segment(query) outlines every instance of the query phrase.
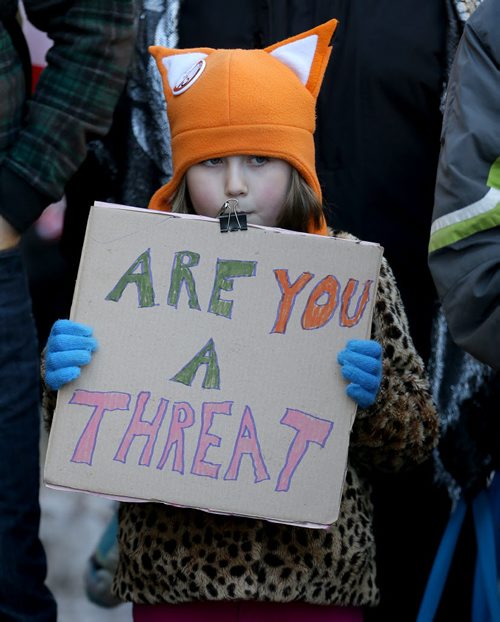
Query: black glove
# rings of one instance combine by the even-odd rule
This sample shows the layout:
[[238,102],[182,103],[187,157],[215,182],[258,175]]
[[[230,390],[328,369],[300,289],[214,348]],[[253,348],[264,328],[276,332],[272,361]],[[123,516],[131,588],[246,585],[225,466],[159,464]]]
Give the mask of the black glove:
[[53,200],[49,197],[40,193],[26,181],[11,170],[6,165],[0,166],[0,215],[4,217],[19,233],[22,233],[39,217],[42,212]]

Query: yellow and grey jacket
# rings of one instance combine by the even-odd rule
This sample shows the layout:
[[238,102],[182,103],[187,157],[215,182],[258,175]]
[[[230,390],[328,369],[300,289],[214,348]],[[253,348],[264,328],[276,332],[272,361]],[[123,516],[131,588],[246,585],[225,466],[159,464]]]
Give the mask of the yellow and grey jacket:
[[496,369],[500,369],[500,40],[496,31],[496,24],[500,23],[500,0],[485,0],[466,24],[451,73],[442,136],[441,152],[437,176],[433,217],[429,248],[429,265],[442,302],[449,329],[456,343],[477,358]]

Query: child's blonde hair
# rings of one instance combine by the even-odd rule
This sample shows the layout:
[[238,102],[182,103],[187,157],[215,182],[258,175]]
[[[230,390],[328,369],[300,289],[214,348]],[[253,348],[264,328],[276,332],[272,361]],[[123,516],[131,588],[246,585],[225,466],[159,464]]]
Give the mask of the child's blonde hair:
[[[302,232],[307,232],[312,222],[318,229],[322,219],[322,206],[316,194],[299,173],[296,169],[292,169],[290,185],[279,219],[275,226],[285,229]],[[176,213],[195,214],[187,186],[185,175],[180,182],[171,201],[171,211]]]

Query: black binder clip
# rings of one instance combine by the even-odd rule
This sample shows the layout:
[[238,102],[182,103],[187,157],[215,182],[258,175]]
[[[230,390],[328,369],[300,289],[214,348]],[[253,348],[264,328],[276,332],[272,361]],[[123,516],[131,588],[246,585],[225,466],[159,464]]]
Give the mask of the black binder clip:
[[218,214],[218,216],[220,223],[220,232],[229,232],[241,230],[247,230],[247,218],[246,214],[237,211],[238,201],[237,199],[228,199],[222,206]]

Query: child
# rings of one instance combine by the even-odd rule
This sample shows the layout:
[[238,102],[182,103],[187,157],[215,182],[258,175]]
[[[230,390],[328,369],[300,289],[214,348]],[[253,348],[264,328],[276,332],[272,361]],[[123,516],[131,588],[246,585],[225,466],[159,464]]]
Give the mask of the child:
[[[360,406],[352,432],[347,472],[339,519],[327,530],[307,529],[241,517],[223,516],[151,503],[122,503],[120,511],[120,557],[113,588],[118,597],[134,602],[134,621],[183,620],[264,620],[361,621],[361,606],[375,606],[378,600],[370,491],[366,476],[373,468],[396,469],[420,462],[428,456],[437,438],[437,421],[421,361],[408,334],[408,326],[392,272],[383,259],[370,340],[349,342],[338,356],[349,395]],[[174,171],[172,180],[154,194],[151,208],[216,216],[222,204],[232,199],[252,223],[329,235],[321,207],[321,191],[314,165],[315,102],[330,53],[330,41],[337,23],[333,20],[310,31],[264,50],[152,49],[162,75],[171,130]],[[47,347],[46,382],[54,390],[78,376],[81,365],[89,362],[96,345],[88,328],[62,319],[54,325]]]

